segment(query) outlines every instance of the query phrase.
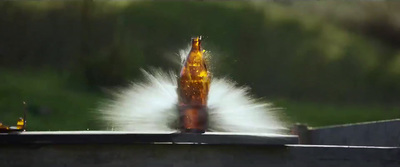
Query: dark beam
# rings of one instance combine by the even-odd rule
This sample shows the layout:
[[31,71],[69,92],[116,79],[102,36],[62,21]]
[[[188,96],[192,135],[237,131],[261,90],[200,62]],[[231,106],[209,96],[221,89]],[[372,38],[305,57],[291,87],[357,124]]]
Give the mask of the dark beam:
[[252,145],[276,145],[274,146],[289,144],[297,144],[298,142],[297,136],[287,135],[250,134],[216,133],[193,134],[171,133],[139,133],[127,132],[105,131],[58,131],[52,132],[33,132],[7,133],[0,134],[0,144],[4,145],[15,144],[136,144],[134,143],[143,144],[216,144],[220,145],[229,144]]

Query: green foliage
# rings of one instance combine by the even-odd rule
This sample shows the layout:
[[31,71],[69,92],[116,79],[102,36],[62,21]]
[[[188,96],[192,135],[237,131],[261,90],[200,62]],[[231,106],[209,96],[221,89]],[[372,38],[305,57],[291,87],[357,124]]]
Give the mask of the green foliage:
[[400,92],[398,82],[399,74],[383,65],[392,62],[381,57],[394,57],[395,51],[367,37],[351,33],[326,21],[310,15],[302,14],[276,4],[266,3],[255,4],[242,2],[222,3],[208,2],[204,3],[192,2],[167,3],[163,2],[84,2],[53,2],[23,3],[3,2],[0,8],[6,11],[0,18],[7,25],[1,27],[2,40],[5,44],[0,55],[1,64],[8,67],[31,66],[35,67],[44,66],[71,73],[72,81],[97,89],[102,86],[114,86],[123,84],[138,76],[139,68],[146,68],[152,66],[177,69],[170,59],[182,48],[186,47],[190,37],[199,34],[205,36],[205,48],[213,52],[213,68],[216,75],[229,75],[242,84],[249,84],[258,95],[270,97],[290,97],[296,99],[322,100],[340,102],[364,102],[369,101],[394,102],[400,99]]
[[[94,106],[100,95],[99,89],[103,87],[120,86],[138,77],[139,69],[154,66],[163,68],[178,70],[178,66],[172,60],[177,59],[178,50],[186,47],[191,37],[197,35],[205,35],[204,45],[205,49],[211,51],[214,74],[218,76],[228,75],[241,84],[249,85],[256,95],[270,99],[284,98],[293,101],[313,101],[313,104],[280,103],[288,107],[288,115],[298,115],[298,120],[309,122],[313,125],[319,125],[384,118],[398,117],[394,111],[389,113],[379,113],[377,108],[365,117],[359,108],[323,106],[328,119],[335,112],[343,113],[331,121],[327,119],[313,120],[313,116],[319,108],[318,103],[347,105],[352,104],[367,104],[396,105],[400,98],[399,46],[384,33],[372,33],[377,29],[388,30],[396,36],[393,19],[385,19],[385,14],[367,17],[371,6],[365,5],[354,10],[366,15],[351,15],[344,17],[326,3],[322,11],[313,5],[287,4],[236,2],[223,3],[213,2],[161,2],[83,1],[51,1],[29,2],[4,1],[0,3],[0,64],[0,80],[0,109],[13,111],[11,115],[5,114],[6,120],[14,119],[24,97],[34,105],[49,106],[55,115],[48,118],[64,121],[62,126],[46,122],[44,116],[32,117],[41,123],[31,125],[36,129],[46,129],[49,125],[62,130],[66,124],[70,129],[86,127],[93,128],[92,123],[87,121],[89,108]],[[74,115],[81,115],[75,124],[61,118],[66,117]],[[373,13],[385,13],[383,8]],[[21,75],[14,75],[15,71],[22,71]],[[342,117],[354,114],[347,119]],[[324,16],[315,16],[322,12]],[[346,12],[354,11],[346,8]],[[299,112],[293,111],[298,107]]]
[[2,81],[0,84],[0,121],[7,125],[15,125],[18,118],[23,116],[24,107],[22,103],[24,101],[28,103],[27,125],[29,130],[75,130],[94,129],[98,127],[96,121],[92,115],[91,111],[95,109],[96,105],[103,96],[97,93],[73,90],[68,86],[64,76],[56,73],[47,71],[23,72],[11,71],[2,69],[0,75]]

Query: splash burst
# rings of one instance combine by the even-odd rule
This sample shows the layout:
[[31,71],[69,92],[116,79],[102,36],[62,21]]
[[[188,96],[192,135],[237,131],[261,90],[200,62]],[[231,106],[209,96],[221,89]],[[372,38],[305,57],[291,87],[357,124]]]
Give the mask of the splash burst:
[[[140,82],[134,82],[127,88],[118,90],[113,92],[114,98],[106,101],[99,107],[100,119],[108,123],[110,129],[124,131],[147,132],[173,132],[181,130],[179,109],[181,105],[179,93],[176,89],[180,86],[177,81],[178,77],[173,71],[166,72],[158,69],[153,69],[148,71],[142,70],[144,76],[144,80]],[[209,89],[207,101],[202,103],[206,105],[208,116],[207,127],[206,131],[223,132],[244,132],[263,133],[280,134],[285,132],[285,124],[278,119],[277,112],[270,103],[261,102],[252,97],[248,87],[240,87],[234,82],[226,78],[217,78],[213,77]],[[186,62],[186,55],[190,54],[191,49],[187,49],[179,51],[183,70]]]

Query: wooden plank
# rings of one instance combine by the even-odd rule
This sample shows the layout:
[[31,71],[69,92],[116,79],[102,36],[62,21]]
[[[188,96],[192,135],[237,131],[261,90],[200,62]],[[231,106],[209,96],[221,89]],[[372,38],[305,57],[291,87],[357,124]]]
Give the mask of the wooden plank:
[[310,139],[309,143],[316,145],[343,145],[366,146],[391,146],[400,147],[400,119],[396,119],[394,120],[390,120],[370,122],[343,125],[324,127],[309,130],[310,135]]
[[63,145],[54,144],[50,145],[38,145],[34,146],[18,145],[0,145],[0,166],[15,167],[23,166],[40,167],[46,166],[59,167],[69,166],[80,167],[103,167],[110,166],[114,167],[137,166],[181,166],[200,167],[204,166],[211,167],[233,166],[238,167],[262,167],[266,166],[273,167],[349,167],[357,166],[368,167],[396,167],[400,166],[400,148],[396,147],[376,147],[332,146],[290,145],[283,147],[272,147],[268,145],[190,145],[184,144],[180,145],[166,144],[103,144]]
[[148,144],[230,144],[253,145],[274,145],[297,144],[298,140],[297,136],[289,135],[258,134],[250,133],[214,133],[194,134],[186,133],[188,134],[176,133],[138,133],[128,132],[106,131],[54,131],[50,132],[42,131],[36,132],[6,133],[0,134],[0,144],[6,145],[13,144],[133,144],[137,143]]

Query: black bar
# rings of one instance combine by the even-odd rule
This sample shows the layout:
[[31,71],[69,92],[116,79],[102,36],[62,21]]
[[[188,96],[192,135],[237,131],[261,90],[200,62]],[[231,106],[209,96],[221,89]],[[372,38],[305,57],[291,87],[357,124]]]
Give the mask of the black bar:
[[297,136],[283,135],[267,135],[245,134],[210,133],[199,134],[193,133],[140,133],[105,131],[96,132],[84,131],[62,131],[58,132],[26,132],[6,133],[0,134],[0,145],[21,144],[201,144],[234,145],[238,144],[243,145],[269,145],[282,146],[286,144],[297,144],[298,140]]

